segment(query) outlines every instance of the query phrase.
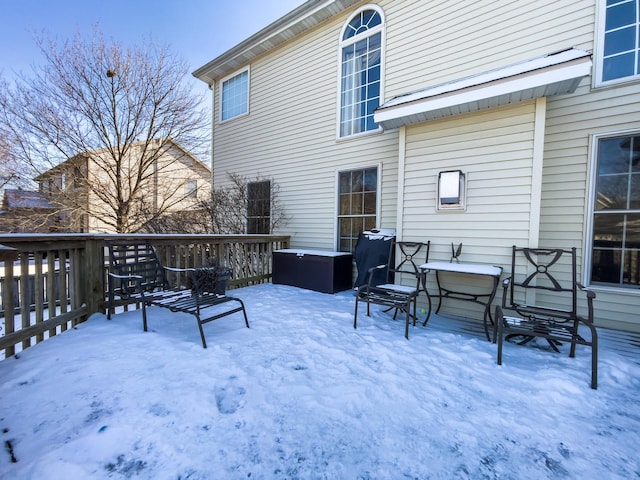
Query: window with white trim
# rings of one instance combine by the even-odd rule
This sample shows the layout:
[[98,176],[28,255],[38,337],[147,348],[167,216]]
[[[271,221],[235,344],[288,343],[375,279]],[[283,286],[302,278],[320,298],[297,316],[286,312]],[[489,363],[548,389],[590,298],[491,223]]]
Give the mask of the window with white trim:
[[239,73],[222,81],[221,84],[221,121],[225,121],[235,117],[243,115],[248,113],[249,95],[249,70],[247,69]]
[[597,138],[595,147],[596,161],[591,236],[592,242],[590,284],[619,287],[640,287],[640,132],[634,135]]
[[374,111],[380,104],[381,95],[382,63],[382,39],[384,23],[381,12],[370,7],[365,7],[365,9],[356,13],[345,26],[340,41],[341,74],[340,81],[339,137],[346,137],[360,133],[379,129],[373,118]]
[[640,75],[640,0],[602,0],[600,7],[600,28],[598,82],[601,83],[636,78]]
[[378,171],[377,167],[338,172],[338,251],[353,252],[359,235],[362,231],[375,229],[377,221],[377,197]]

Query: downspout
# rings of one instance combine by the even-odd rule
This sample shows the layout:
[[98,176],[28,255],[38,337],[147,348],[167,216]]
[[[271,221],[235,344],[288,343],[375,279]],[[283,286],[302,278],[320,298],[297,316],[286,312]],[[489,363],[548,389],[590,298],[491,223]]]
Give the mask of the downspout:
[[403,239],[404,210],[405,165],[406,149],[406,126],[401,126],[399,130],[399,146],[398,155],[397,178],[397,199],[396,222],[396,239]]
[[214,179],[214,140],[215,118],[215,93],[214,84],[209,85],[209,89],[211,92],[211,107],[212,111],[211,118],[211,131],[210,148],[210,152],[211,186],[211,190],[210,199],[214,198],[213,197]]

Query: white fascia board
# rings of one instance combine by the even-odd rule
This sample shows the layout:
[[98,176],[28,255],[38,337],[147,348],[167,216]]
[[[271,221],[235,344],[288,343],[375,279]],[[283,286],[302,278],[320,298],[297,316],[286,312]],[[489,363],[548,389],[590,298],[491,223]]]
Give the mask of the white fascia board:
[[[443,85],[412,94],[395,98],[380,107],[374,114],[375,123],[380,123],[427,112],[443,109],[518,92],[522,92],[564,81],[581,78],[590,74],[592,64],[589,53],[578,58],[559,64],[548,65],[540,69],[521,71],[514,75],[508,75],[514,71],[512,67],[491,72],[493,80],[487,81],[488,77],[481,75]],[[534,62],[528,62],[528,67],[532,66]]]

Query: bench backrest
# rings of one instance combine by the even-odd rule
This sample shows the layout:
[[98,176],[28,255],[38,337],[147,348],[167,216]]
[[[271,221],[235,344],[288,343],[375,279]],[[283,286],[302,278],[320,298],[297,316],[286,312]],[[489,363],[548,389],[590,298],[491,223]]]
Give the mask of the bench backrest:
[[[140,242],[122,241],[115,241],[111,242],[106,242],[109,252],[109,264],[110,272],[124,276],[138,276],[143,278],[139,284],[145,292],[168,289],[169,285],[166,276],[165,270],[162,266],[153,247],[149,241]],[[127,294],[136,294],[141,292],[134,291],[140,288],[136,282],[130,282],[122,281],[116,288]]]

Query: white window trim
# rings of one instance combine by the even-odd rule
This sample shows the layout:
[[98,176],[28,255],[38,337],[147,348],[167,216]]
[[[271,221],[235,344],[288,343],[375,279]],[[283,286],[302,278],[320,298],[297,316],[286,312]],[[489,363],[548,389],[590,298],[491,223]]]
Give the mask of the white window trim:
[[339,188],[340,174],[346,172],[375,168],[377,169],[376,200],[376,227],[381,228],[380,222],[381,220],[381,199],[382,177],[382,162],[375,163],[377,164],[365,163],[361,163],[343,167],[335,170],[334,175],[335,179],[334,184],[334,214],[333,218],[334,226],[334,234],[333,245],[337,251],[339,248],[339,236],[338,223],[340,202],[339,195]]
[[386,46],[386,18],[381,7],[375,4],[366,4],[354,11],[347,19],[344,23],[339,36],[337,60],[337,92],[336,97],[337,101],[336,110],[336,140],[340,141],[349,140],[369,135],[381,133],[383,130],[381,126],[376,129],[345,136],[340,136],[341,102],[341,97],[342,91],[341,87],[342,81],[342,50],[344,46],[353,43],[359,39],[358,35],[346,41],[343,41],[344,34],[351,20],[365,10],[374,10],[381,16],[381,25],[373,28],[368,32],[366,36],[381,32],[380,81],[380,106],[385,102],[384,89]]
[[584,225],[583,254],[582,283],[591,290],[618,294],[622,293],[640,296],[640,291],[636,289],[619,286],[613,286],[597,285],[591,284],[592,255],[593,241],[593,223],[598,157],[597,159],[598,141],[602,139],[634,135],[640,135],[640,129],[628,129],[623,130],[594,134],[590,135],[589,150],[589,160],[590,164],[585,213]]
[[[219,108],[218,119],[220,124],[226,123],[249,115],[250,111],[251,87],[251,75],[250,66],[245,66],[247,67],[242,68],[223,78],[219,82]],[[229,118],[224,120],[222,119],[223,101],[223,86],[224,82],[245,72],[247,72],[247,110],[246,112]]]
[[596,30],[595,41],[595,56],[594,69],[592,83],[593,88],[612,86],[618,84],[627,83],[640,80],[640,74],[606,81],[602,80],[604,53],[604,39],[606,20],[606,0],[597,0],[597,7],[595,26]]

